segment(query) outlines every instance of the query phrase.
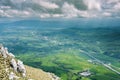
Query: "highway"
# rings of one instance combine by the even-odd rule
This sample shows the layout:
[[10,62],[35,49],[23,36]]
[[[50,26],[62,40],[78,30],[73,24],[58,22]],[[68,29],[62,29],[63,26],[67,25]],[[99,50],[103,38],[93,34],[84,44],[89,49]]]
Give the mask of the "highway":
[[84,55],[85,54],[100,64],[101,64],[110,70],[120,75],[120,72],[110,66],[111,65],[106,64],[100,60],[93,56],[87,52],[84,51]]

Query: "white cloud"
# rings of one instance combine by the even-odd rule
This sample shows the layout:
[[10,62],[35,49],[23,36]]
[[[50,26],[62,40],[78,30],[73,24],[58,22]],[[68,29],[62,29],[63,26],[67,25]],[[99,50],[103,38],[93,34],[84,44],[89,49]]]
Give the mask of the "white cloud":
[[53,14],[51,15],[54,19],[55,18],[63,17],[65,15],[61,14]]
[[5,12],[3,11],[5,10],[0,10],[0,17],[12,17],[10,15]]
[[115,3],[119,2],[120,0],[110,0],[106,1],[108,4]]
[[48,18],[52,16],[48,13],[43,13],[38,15],[40,16],[38,17],[43,18]]
[[9,10],[4,11],[4,14],[8,17],[27,17],[31,16],[31,13],[27,11],[22,11],[11,9]]
[[27,0],[9,0],[13,3],[22,3],[26,1]]
[[83,0],[83,1],[88,8],[88,10],[95,10],[100,11],[101,9],[101,4],[99,0]]
[[120,2],[118,3],[113,7],[115,8],[113,9],[120,10]]
[[12,7],[8,6],[0,6],[0,9],[10,9]]
[[[36,17],[37,16],[42,18],[53,17],[102,17],[106,16],[107,17],[112,17],[110,16],[114,17],[117,16],[115,17],[120,17],[120,0],[83,0],[83,5],[86,5],[87,7],[87,9],[85,10],[78,9],[78,4],[76,7],[75,3],[73,3],[68,0],[1,0],[0,3],[0,17],[34,17],[32,16]],[[58,11],[55,11],[56,10]]]
[[64,16],[71,17],[77,17],[77,16],[79,12],[72,4],[67,4],[69,3],[65,2],[62,7],[62,12],[66,15]]
[[65,17],[69,17],[67,18],[74,17],[79,17],[77,16],[82,17],[89,17],[88,13],[85,11],[77,10],[79,9],[75,8],[75,6],[71,4],[69,4],[66,2],[65,2],[62,7],[62,11]]
[[55,9],[60,7],[57,5],[57,4],[43,0],[34,0],[34,2],[45,8],[50,9]]
[[112,16],[111,15],[111,13],[107,12],[105,12],[101,15],[108,17]]

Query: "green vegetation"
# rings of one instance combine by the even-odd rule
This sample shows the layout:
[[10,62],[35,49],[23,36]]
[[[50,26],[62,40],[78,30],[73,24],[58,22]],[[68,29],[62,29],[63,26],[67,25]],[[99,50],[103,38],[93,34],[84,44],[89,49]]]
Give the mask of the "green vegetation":
[[[14,27],[12,24],[12,28],[7,26],[4,27],[6,27],[5,31],[1,31],[0,36],[1,37],[0,42],[7,46],[11,50],[9,51],[15,53],[16,56],[17,54],[17,58],[21,59],[25,64],[36,68],[40,68],[46,71],[55,73],[56,75],[60,76],[62,80],[119,80],[120,78],[119,74],[118,74],[111,70],[106,67],[98,61],[93,58],[94,57],[96,58],[105,64],[109,64],[112,68],[120,72],[120,54],[119,56],[120,50],[120,31],[119,27],[113,28],[76,28],[72,26],[74,28],[62,28],[54,27],[54,25],[56,26],[61,23],[57,23],[53,24],[51,21],[50,23],[53,28],[49,28],[49,25],[46,21],[46,24],[42,24],[40,21],[41,25],[44,26],[48,26],[46,27],[39,27],[40,25],[36,24],[40,22],[37,22],[34,26],[32,21],[27,21],[31,24],[26,23],[28,22],[22,21],[24,22],[16,22],[16,25],[20,25],[18,27]],[[87,77],[83,77],[78,73],[85,71],[85,70],[89,70],[90,71],[92,75]],[[89,60],[93,60],[90,63]],[[23,24],[21,23],[26,22]]]
[[[42,68],[44,70],[52,72],[56,74],[61,77],[62,80],[76,80],[81,78],[81,80],[101,80],[103,77],[103,80],[108,80],[113,79],[111,80],[116,80],[120,78],[117,74],[109,70],[103,66],[99,64],[92,64],[87,61],[87,57],[86,60],[84,56],[82,53],[79,53],[75,50],[70,51],[72,50],[65,52],[60,51],[61,53],[54,54],[52,55],[48,55],[47,57],[43,57],[39,58],[31,57],[34,59],[32,59],[29,57],[23,55],[19,55],[21,56],[17,58],[22,58],[20,59],[25,60],[24,62],[28,65],[38,68]],[[78,73],[89,69],[92,73],[92,77],[91,75],[88,79],[88,77],[81,77]],[[113,75],[115,76],[110,76]]]

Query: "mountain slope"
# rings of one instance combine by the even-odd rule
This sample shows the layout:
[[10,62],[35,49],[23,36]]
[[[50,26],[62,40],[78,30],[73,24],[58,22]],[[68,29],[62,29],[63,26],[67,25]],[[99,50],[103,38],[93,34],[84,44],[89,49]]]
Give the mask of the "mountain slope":
[[33,68],[28,66],[24,66],[23,62],[19,60],[17,60],[13,54],[8,52],[7,48],[4,48],[1,44],[0,47],[0,80],[59,80],[59,77],[58,77],[51,73],[42,71],[43,70]]
[[26,68],[27,73],[27,77],[29,77],[35,80],[58,80],[60,79],[53,74],[48,72],[45,72],[42,70],[31,67],[27,66],[25,66]]

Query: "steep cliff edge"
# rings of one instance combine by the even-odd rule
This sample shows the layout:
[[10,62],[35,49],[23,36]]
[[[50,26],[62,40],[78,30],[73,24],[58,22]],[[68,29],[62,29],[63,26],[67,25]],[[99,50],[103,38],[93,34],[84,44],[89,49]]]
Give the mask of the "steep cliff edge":
[[11,53],[8,52],[7,48],[2,46],[1,44],[0,46],[0,80],[59,80],[61,79],[52,73],[46,72],[45,72],[42,70],[30,67],[23,64],[23,62],[15,58],[15,56]]

